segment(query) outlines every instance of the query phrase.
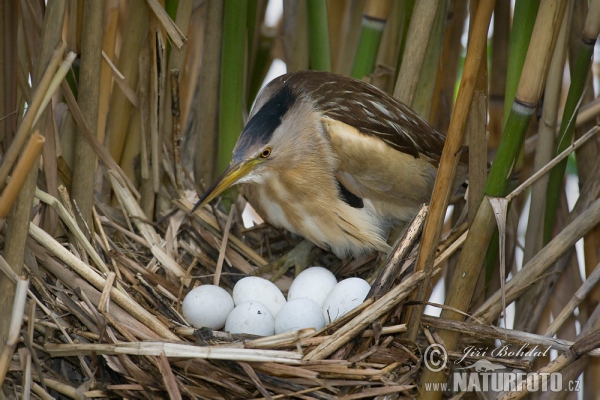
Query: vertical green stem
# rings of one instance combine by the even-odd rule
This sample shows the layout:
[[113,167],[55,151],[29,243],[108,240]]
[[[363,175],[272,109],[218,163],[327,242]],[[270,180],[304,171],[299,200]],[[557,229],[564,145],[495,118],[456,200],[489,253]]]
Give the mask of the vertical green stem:
[[[571,75],[572,80],[567,97],[565,105],[557,143],[556,154],[559,154],[570,146],[575,128],[575,119],[586,84],[588,77],[596,40],[584,40],[578,54],[575,64],[575,68]],[[551,240],[561,191],[563,190],[563,180],[567,164],[567,158],[553,168],[550,173],[547,189],[546,203],[544,223],[544,244],[546,244]]]
[[362,23],[362,28],[358,46],[351,74],[351,76],[358,79],[362,79],[363,77],[372,73],[375,65],[381,39],[385,25],[385,20],[377,19],[363,14]]
[[327,17],[327,8],[325,0],[307,0],[308,31],[309,41],[309,56],[311,69],[326,71],[331,71],[330,47]]
[[244,78],[247,10],[247,0],[224,0],[224,18],[220,89],[218,165],[219,170],[225,170],[231,158],[231,154],[236,142],[237,138],[243,127]]

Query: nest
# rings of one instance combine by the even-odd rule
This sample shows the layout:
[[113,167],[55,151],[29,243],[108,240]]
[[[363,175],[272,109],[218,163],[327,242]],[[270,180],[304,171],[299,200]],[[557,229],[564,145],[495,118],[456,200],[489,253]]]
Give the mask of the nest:
[[[253,337],[190,327],[180,312],[181,300],[194,285],[215,283],[231,291],[237,280],[249,275],[275,276],[266,268],[269,260],[279,259],[297,245],[298,240],[267,225],[246,229],[218,211],[198,210],[192,218],[187,215],[193,203],[186,199],[177,200],[171,212],[157,223],[146,221],[135,199],[127,188],[112,180],[120,205],[116,208],[96,203],[94,247],[76,224],[71,213],[56,199],[38,190],[36,197],[45,205],[53,208],[75,240],[68,243],[65,237],[56,239],[32,223],[25,264],[30,274],[30,298],[36,299],[25,312],[22,344],[9,366],[5,383],[18,388],[27,376],[33,376],[32,391],[39,394],[58,393],[71,398],[96,397],[155,398],[205,398],[209,399],[293,397],[327,399],[334,398],[415,397],[425,348],[437,340],[435,326],[449,328],[435,318],[423,317],[424,333],[414,341],[405,340],[406,325],[399,323],[408,298],[424,281],[424,272],[413,273],[414,246],[426,209],[417,216],[389,259],[384,262],[375,256],[345,262],[322,250],[314,252],[316,264],[328,267],[339,277],[360,276],[373,282],[373,290],[361,306],[319,331],[308,329],[266,337]],[[292,279],[289,272],[274,281],[285,293]],[[436,265],[448,257],[456,246],[451,246],[439,256]],[[528,368],[527,362],[513,359],[513,367]],[[2,264],[4,272],[19,282],[8,266]],[[470,332],[470,324],[462,323],[457,329]]]

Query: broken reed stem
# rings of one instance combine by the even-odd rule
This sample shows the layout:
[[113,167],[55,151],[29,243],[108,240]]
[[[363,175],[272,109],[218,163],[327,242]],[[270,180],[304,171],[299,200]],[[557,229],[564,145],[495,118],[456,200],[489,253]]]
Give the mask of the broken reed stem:
[[154,15],[162,27],[169,36],[173,44],[178,48],[182,48],[184,41],[187,41],[187,37],[179,28],[169,16],[162,5],[156,0],[146,0],[146,2],[152,11],[153,11]]
[[221,244],[220,250],[215,272],[213,284],[216,286],[219,286],[220,276],[221,278],[222,268],[223,264],[229,236],[233,217],[236,208],[234,203],[232,204],[223,234],[223,238]]
[[49,86],[42,101],[40,108],[35,116],[33,123],[34,127],[44,113],[46,107],[50,102],[54,94],[65,78],[71,69],[72,65],[75,60],[77,56],[74,52],[68,52],[64,60],[58,69]]
[[62,43],[54,52],[47,68],[34,94],[33,99],[27,110],[26,114],[21,122],[11,145],[3,158],[0,168],[0,190],[2,190],[6,184],[6,180],[12,167],[16,161],[24,144],[29,136],[30,131],[33,126],[33,122],[41,108],[44,99],[57,70],[60,64],[66,47],[66,43]]
[[398,242],[390,258],[386,261],[384,270],[377,275],[366,298],[378,297],[389,291],[400,271],[405,261],[410,254],[420,236],[429,208],[427,205],[423,204]]
[[0,355],[0,388],[2,386],[12,358],[12,355],[19,341],[20,332],[22,323],[29,282],[29,281],[21,277],[17,283],[11,318],[8,329],[8,333],[6,342]]
[[42,150],[43,145],[45,141],[44,137],[39,134],[39,131],[36,130],[30,138],[28,143],[23,152],[22,156],[14,170],[13,174],[0,199],[0,218],[6,218],[25,182],[29,173],[36,162]]
[[181,158],[181,147],[182,137],[181,139],[180,105],[179,86],[180,88],[179,74],[179,70],[175,69],[171,69],[171,101],[172,123],[172,131],[173,151],[175,175],[176,183],[178,191],[182,192],[184,176],[182,166],[183,162]]

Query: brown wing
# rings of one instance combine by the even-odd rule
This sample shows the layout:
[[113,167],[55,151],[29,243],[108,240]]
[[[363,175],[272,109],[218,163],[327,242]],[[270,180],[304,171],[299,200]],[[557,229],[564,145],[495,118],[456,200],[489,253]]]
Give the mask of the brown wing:
[[360,132],[379,138],[398,151],[417,157],[423,155],[435,161],[440,159],[445,137],[434,129],[425,121],[408,107],[379,89],[367,83],[347,77],[330,73],[317,71],[301,71],[283,76],[285,83],[299,93],[309,96],[323,115],[357,128]]

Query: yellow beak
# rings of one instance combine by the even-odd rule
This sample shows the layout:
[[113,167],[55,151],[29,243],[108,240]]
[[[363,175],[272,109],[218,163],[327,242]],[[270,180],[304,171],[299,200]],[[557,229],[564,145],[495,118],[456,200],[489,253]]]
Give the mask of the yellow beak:
[[245,177],[253,170],[255,166],[261,163],[262,159],[253,159],[230,165],[217,181],[208,189],[194,206],[190,212],[191,215],[198,207],[202,207],[210,202],[224,191],[237,183],[241,179]]

